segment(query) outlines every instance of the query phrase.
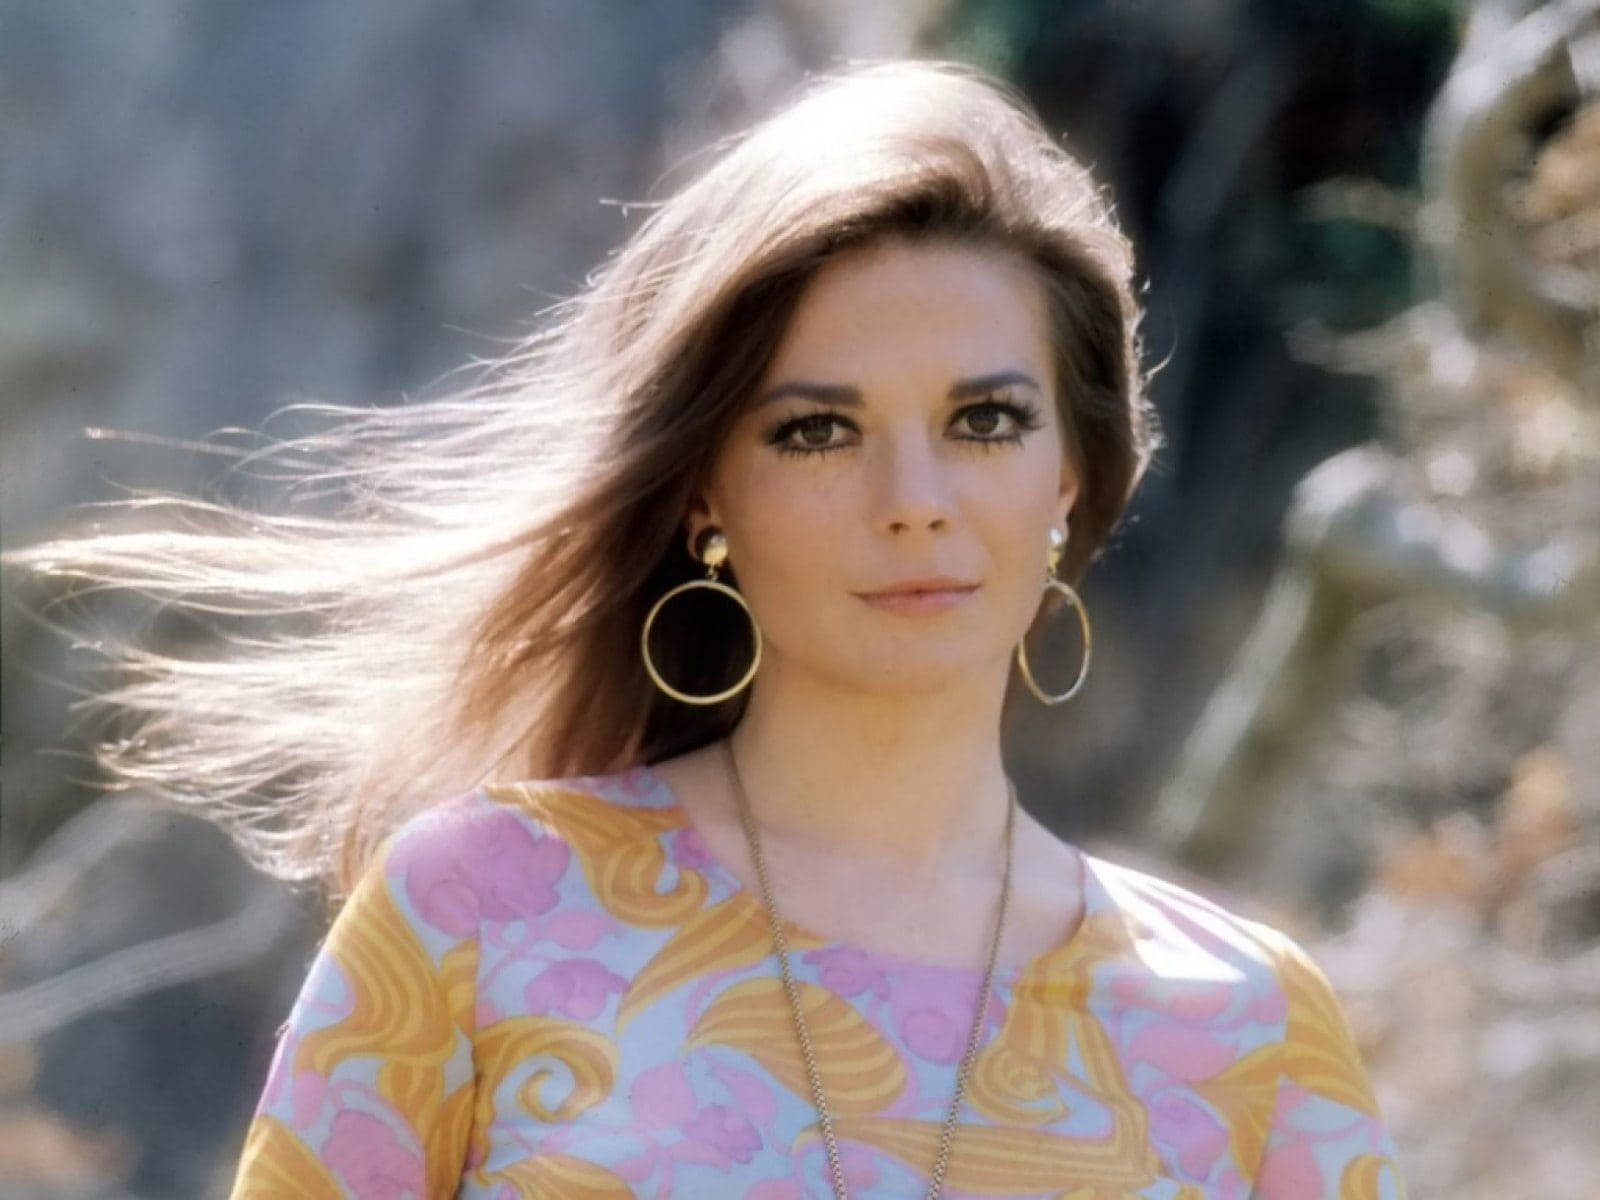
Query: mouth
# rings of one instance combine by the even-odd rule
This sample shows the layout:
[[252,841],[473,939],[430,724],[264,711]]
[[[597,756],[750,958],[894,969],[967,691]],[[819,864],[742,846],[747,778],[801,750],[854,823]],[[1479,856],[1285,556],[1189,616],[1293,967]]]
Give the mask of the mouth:
[[869,599],[944,593],[964,593],[976,590],[979,584],[957,578],[940,576],[905,581],[873,592],[856,593],[864,599]]
[[971,597],[978,589],[978,584],[949,584],[904,586],[871,593],[857,593],[858,597],[871,606],[882,610],[911,615],[943,612],[960,605]]

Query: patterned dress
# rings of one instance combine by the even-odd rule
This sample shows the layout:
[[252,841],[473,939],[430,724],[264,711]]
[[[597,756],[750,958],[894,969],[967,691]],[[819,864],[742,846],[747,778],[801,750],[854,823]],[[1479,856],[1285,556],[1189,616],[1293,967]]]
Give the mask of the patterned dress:
[[[414,815],[388,837],[331,927],[287,1019],[246,1139],[232,1196],[402,1198],[630,1197],[789,1200],[832,1197],[827,1160],[760,898],[715,860],[660,775],[645,765],[619,774],[485,786]],[[1392,1147],[1351,1038],[1324,975],[1291,940],[1171,884],[1086,854],[1084,923],[1066,942],[997,975],[946,1178],[945,1196],[1147,1200],[1391,1200],[1404,1194]],[[981,969],[929,965],[823,938],[789,923],[790,953],[852,1197],[879,1200],[923,1195],[981,985]]]

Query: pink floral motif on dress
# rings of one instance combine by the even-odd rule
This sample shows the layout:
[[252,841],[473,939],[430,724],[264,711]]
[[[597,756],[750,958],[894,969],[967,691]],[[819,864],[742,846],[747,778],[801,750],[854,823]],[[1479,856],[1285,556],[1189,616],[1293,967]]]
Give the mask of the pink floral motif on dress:
[[595,960],[574,958],[560,961],[544,969],[525,987],[524,994],[528,1010],[534,1013],[556,1013],[574,1020],[592,1020],[607,1007],[609,995],[622,992],[627,985],[627,980]]
[[[831,1194],[827,1158],[759,912],[726,902],[741,890],[651,771],[548,781],[538,810],[482,792],[423,813],[392,842],[360,904],[348,906],[305,979],[270,1064],[235,1200],[263,1193],[424,1200],[432,1168],[420,1147],[460,1165],[460,1200],[513,1200],[536,1189],[675,1199],[806,1200]],[[1336,1033],[1291,1020],[1273,935],[1165,882],[1085,855],[1086,938],[1079,948],[998,972],[981,1033],[990,1050],[970,1082],[954,1150],[964,1200],[1005,1195],[1034,1200],[1073,1191],[1070,1140],[1097,1147],[1133,1131],[1124,1170],[1127,1178],[1100,1191],[1143,1200],[1310,1200],[1354,1187],[1376,1200],[1404,1200],[1391,1141],[1369,1105],[1350,1101],[1363,1076]],[[796,976],[832,995],[812,1030],[838,1092],[839,1154],[850,1194],[865,1200],[920,1194],[979,996],[982,973],[826,940],[790,957]],[[1331,1012],[1337,1000],[1305,962],[1294,982],[1297,1012]],[[658,877],[663,854],[694,887]],[[1297,1036],[1308,1045],[1298,1060],[1275,1051]],[[1282,1064],[1314,1064],[1301,1080]],[[557,1115],[535,1101],[562,1097]]]
[[1166,1087],[1158,1090],[1143,1098],[1150,1116],[1151,1130],[1159,1142],[1168,1146],[1184,1175],[1197,1179],[1207,1179],[1220,1156],[1230,1147],[1227,1127],[1183,1087]]
[[680,867],[703,873],[713,870],[718,865],[697,829],[686,826],[675,831],[671,838],[671,852],[674,863]]
[[826,988],[843,997],[854,997],[868,990],[879,999],[888,999],[891,990],[884,973],[865,950],[852,947],[832,947],[807,952],[802,957],[803,962],[817,966],[819,973],[819,982]]
[[562,840],[538,833],[509,810],[475,813],[470,820],[439,821],[435,838],[404,838],[393,848],[388,868],[403,878],[408,899],[425,921],[440,931],[462,938],[476,932],[479,922],[535,918],[556,907],[559,897],[554,885],[565,873],[572,851]]
[[403,1145],[392,1129],[378,1118],[359,1110],[346,1110],[334,1117],[323,1155],[329,1167],[339,1176],[348,1181],[356,1200],[415,1200],[426,1195],[426,1179],[423,1161],[416,1152]]

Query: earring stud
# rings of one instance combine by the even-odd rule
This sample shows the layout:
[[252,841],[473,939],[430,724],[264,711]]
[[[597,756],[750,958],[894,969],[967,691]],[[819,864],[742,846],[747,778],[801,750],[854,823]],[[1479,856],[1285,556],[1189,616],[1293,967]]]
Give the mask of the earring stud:
[[1047,552],[1047,573],[1053,577],[1063,556],[1067,537],[1062,531],[1052,527],[1049,532],[1049,548]]

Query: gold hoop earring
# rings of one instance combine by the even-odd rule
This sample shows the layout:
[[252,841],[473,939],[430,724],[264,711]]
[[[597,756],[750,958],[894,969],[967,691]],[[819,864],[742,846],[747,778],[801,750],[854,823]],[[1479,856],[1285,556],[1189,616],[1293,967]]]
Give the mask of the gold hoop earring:
[[1029,666],[1023,641],[1017,642],[1016,655],[1019,669],[1027,686],[1040,701],[1047,705],[1055,705],[1072,698],[1083,686],[1089,670],[1092,648],[1092,634],[1086,611],[1081,599],[1072,587],[1053,576],[1062,556],[1066,538],[1059,531],[1052,528],[1050,538],[1051,543],[1047,557],[1045,592],[1055,590],[1067,598],[1077,612],[1084,645],[1083,658],[1078,675],[1067,691],[1058,695],[1047,694],[1035,680]]
[[[696,539],[697,548],[696,557],[707,565],[707,579],[694,580],[675,586],[658,599],[649,612],[641,630],[641,652],[646,670],[657,687],[670,696],[685,703],[707,705],[718,703],[730,698],[745,688],[753,678],[761,661],[763,643],[760,629],[747,603],[737,590],[717,580],[718,570],[728,557],[726,537],[719,530],[709,529]],[[686,693],[672,687],[661,677],[650,656],[649,636],[652,625],[662,607],[676,594],[698,588],[709,588],[732,597],[744,610],[750,621],[755,648],[753,660],[742,678],[730,688],[718,693],[697,695]]]

